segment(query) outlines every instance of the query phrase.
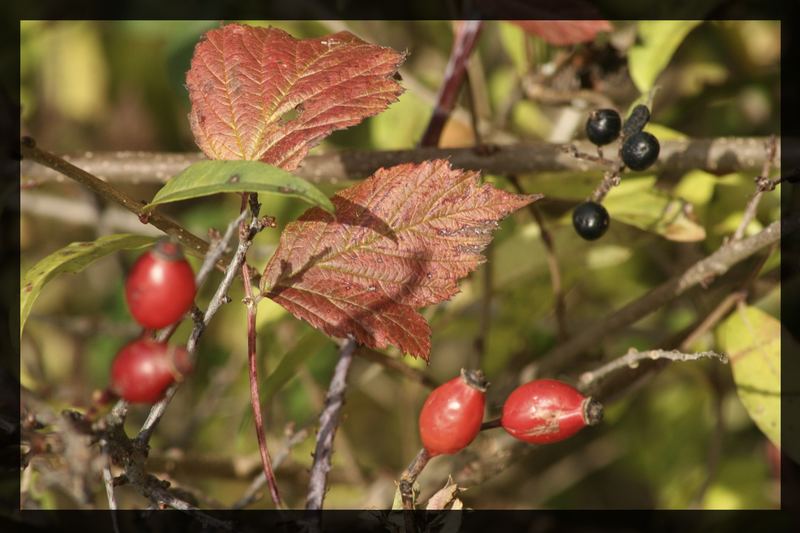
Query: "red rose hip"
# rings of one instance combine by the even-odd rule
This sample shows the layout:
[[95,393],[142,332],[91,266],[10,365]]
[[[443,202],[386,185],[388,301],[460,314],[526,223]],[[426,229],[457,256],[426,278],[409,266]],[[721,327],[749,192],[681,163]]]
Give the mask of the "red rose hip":
[[504,403],[501,424],[504,429],[516,439],[531,443],[540,444],[557,442],[570,437],[588,425],[597,425],[602,419],[602,405],[592,398],[583,396],[578,390],[565,383],[550,379],[540,379],[523,384],[512,392]]
[[139,257],[128,276],[126,283],[126,301],[133,316],[139,324],[146,328],[156,329],[168,326],[178,321],[191,307],[195,297],[196,289],[193,271],[177,244],[167,239],[162,239],[150,250]]
[[189,372],[190,365],[187,351],[183,348],[171,346],[146,338],[140,338],[124,346],[117,355],[111,367],[111,391],[131,403],[154,403],[161,399],[169,386]]
[[484,413],[486,382],[481,371],[462,371],[460,376],[449,381],[433,390],[426,400],[420,412],[419,421],[420,436],[424,447],[430,456],[456,453],[471,443],[480,431]]

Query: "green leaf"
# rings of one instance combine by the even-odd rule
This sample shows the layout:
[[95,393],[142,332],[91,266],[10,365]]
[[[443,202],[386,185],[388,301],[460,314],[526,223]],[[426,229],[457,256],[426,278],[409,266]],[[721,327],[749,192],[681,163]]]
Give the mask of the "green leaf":
[[778,320],[757,308],[748,306],[736,311],[717,328],[716,334],[718,347],[729,355],[739,398],[750,416],[762,432],[777,446],[781,447],[781,359],[780,355],[781,341],[781,325]]
[[66,272],[78,273],[95,261],[112,253],[122,250],[139,249],[150,245],[158,239],[155,237],[127,234],[116,234],[103,237],[91,242],[75,242],[49,255],[41,260],[26,273],[21,281],[20,300],[21,311],[20,320],[20,337],[27,318],[36,299],[47,282],[59,273]]
[[322,192],[309,182],[282,169],[259,161],[214,160],[197,162],[169,180],[158,192],[145,209],[151,209],[154,205],[206,196],[218,193],[233,192],[261,192],[296,197],[330,212],[334,211],[332,203]]
[[681,242],[691,242],[704,240],[706,236],[705,229],[694,219],[692,203],[654,188],[655,180],[654,176],[641,178],[624,180],[619,186],[612,189],[604,201],[604,205],[610,214],[612,221],[620,221],[650,232],[656,233],[669,240]]
[[650,90],[658,76],[669,63],[674,53],[690,31],[702,22],[698,20],[657,20],[653,21],[639,21],[638,32],[641,43],[636,45],[631,48],[628,55],[629,69],[633,80],[639,91],[643,93]]

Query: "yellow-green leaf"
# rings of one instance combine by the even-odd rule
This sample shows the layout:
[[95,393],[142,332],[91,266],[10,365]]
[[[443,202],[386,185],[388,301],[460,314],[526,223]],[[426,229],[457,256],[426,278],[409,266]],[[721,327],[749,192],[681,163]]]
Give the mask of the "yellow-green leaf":
[[311,204],[330,212],[334,211],[332,203],[322,192],[309,182],[280,168],[258,161],[213,160],[194,163],[183,171],[169,180],[157,193],[153,199],[144,209],[149,209],[158,204],[190,199],[226,192],[248,192],[269,193],[299,198]]
[[705,230],[694,218],[692,204],[680,198],[673,196],[654,187],[655,177],[645,177],[643,178],[623,180],[621,185],[612,189],[604,201],[604,205],[611,216],[611,220],[626,223],[647,231],[656,233],[669,240],[681,242],[691,242],[704,240],[706,236]]
[[628,59],[631,76],[639,91],[643,93],[650,90],[659,75],[669,63],[674,53],[690,31],[703,21],[695,20],[653,20],[653,21],[639,21],[638,32],[641,43],[632,47],[629,52]]
[[103,237],[92,242],[75,242],[45,257],[24,274],[20,287],[20,337],[27,318],[36,299],[47,282],[59,273],[66,272],[78,273],[95,261],[105,256],[118,251],[143,248],[155,242],[155,237],[127,234],[116,234]]
[[716,329],[717,345],[729,356],[739,398],[750,416],[762,432],[777,446],[781,446],[781,359],[780,355],[781,341],[781,325],[778,320],[757,308],[748,306],[737,310]]

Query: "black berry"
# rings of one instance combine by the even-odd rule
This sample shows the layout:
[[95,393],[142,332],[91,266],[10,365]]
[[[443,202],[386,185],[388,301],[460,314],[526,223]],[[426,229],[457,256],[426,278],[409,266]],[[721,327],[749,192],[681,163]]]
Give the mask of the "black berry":
[[606,209],[600,204],[591,201],[587,201],[577,206],[573,213],[573,224],[576,231],[580,236],[586,240],[595,240],[601,237],[607,231],[610,222],[610,218]]
[[619,114],[613,109],[601,109],[593,112],[587,121],[586,126],[586,133],[589,140],[595,145],[600,146],[608,144],[614,141],[619,135],[621,127],[621,119]]
[[627,138],[643,130],[643,129],[650,119],[650,112],[646,105],[639,104],[632,110],[622,129],[623,138]]
[[638,132],[626,139],[622,146],[621,153],[622,159],[626,166],[635,171],[641,171],[646,169],[652,165],[657,159],[660,151],[660,144],[655,136],[647,132]]

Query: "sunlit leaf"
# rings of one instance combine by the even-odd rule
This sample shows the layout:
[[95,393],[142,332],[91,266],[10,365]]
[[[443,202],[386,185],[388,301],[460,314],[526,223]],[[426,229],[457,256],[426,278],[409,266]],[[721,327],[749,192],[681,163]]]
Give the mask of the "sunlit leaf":
[[637,88],[643,93],[649,91],[653,86],[656,79],[669,63],[674,53],[691,30],[703,21],[696,20],[654,20],[650,21],[638,21],[639,42],[628,51],[628,63],[631,76]]
[[193,164],[183,171],[169,180],[158,192],[146,208],[165,203],[201,197],[219,193],[232,192],[254,192],[276,194],[299,198],[313,205],[319,206],[328,211],[333,211],[333,206],[328,198],[311,183],[280,168],[258,161],[201,161]]
[[660,235],[667,239],[682,242],[693,242],[705,239],[705,230],[695,219],[692,205],[684,200],[657,189],[653,186],[656,178],[642,178],[624,182],[609,193],[603,204],[610,214],[612,221],[619,221]]
[[781,446],[781,359],[780,355],[781,341],[781,325],[778,320],[757,308],[749,306],[735,310],[717,329],[716,334],[718,346],[729,356],[739,397],[750,416],[762,432],[777,446]]
[[262,280],[262,291],[295,315],[331,336],[342,337],[353,335],[359,343],[375,348],[383,348],[390,344],[397,346],[404,352],[427,359],[430,351],[430,327],[416,309],[449,299],[458,292],[458,281],[485,260],[481,253],[491,239],[500,219],[540,197],[536,195],[515,195],[479,182],[477,172],[454,169],[443,159],[415,164],[406,164],[380,170],[362,183],[339,192],[331,199],[336,208],[335,216],[315,207],[284,229],[278,248],[266,268]]
[[25,274],[21,281],[20,298],[20,334],[21,336],[27,318],[35,301],[45,284],[58,274],[65,272],[77,273],[102,257],[121,250],[139,249],[152,244],[158,238],[145,236],[128,234],[116,234],[103,237],[91,242],[75,242],[49,255],[41,260],[29,270]]
[[187,85],[192,106],[189,118],[196,142],[210,159],[258,160],[291,170],[297,167],[310,148],[333,131],[354,125],[382,111],[404,91],[394,77],[404,55],[388,48],[366,43],[347,31],[314,39],[297,40],[280,29],[229,24],[208,32],[196,48],[187,77]]

